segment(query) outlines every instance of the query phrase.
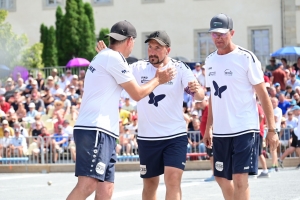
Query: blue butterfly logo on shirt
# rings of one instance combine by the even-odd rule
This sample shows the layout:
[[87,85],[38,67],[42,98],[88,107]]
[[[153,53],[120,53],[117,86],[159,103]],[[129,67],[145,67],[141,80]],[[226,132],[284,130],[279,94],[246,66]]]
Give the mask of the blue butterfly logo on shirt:
[[149,95],[149,99],[150,98],[148,102],[149,104],[153,104],[154,106],[158,107],[158,102],[165,98],[166,95],[164,94],[162,94],[155,96],[153,92],[152,91]]
[[217,83],[214,81],[213,82],[213,86],[214,84],[215,91],[214,95],[219,97],[220,98],[221,98],[221,94],[227,89],[227,86],[226,85],[219,87]]

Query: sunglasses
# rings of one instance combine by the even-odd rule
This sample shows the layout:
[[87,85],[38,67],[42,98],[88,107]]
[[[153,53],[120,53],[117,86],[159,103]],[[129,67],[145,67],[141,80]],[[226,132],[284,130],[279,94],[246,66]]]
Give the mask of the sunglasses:
[[[220,33],[212,32],[211,34],[213,38],[220,38],[218,37],[225,38],[226,37],[228,32],[226,33]],[[229,32],[230,32],[230,31],[229,30]]]

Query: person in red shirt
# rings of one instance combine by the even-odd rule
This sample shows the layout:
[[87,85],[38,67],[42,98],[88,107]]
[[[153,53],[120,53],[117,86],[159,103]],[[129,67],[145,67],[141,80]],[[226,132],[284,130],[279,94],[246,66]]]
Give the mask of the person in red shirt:
[[266,161],[264,156],[262,152],[263,147],[264,129],[265,119],[263,110],[260,104],[258,103],[257,103],[259,118],[260,126],[259,149],[259,160],[261,163],[263,171],[258,176],[258,178],[269,178],[269,173],[267,167]]
[[[205,133],[207,120],[208,114],[208,97],[206,97],[201,101],[200,106],[201,111],[202,109],[202,114],[200,126],[200,133],[203,139]],[[211,149],[206,147],[206,150],[208,157],[209,155],[211,166],[212,171],[214,168],[213,154],[213,150],[211,147]],[[213,174],[212,176],[204,180],[205,182],[214,181],[215,181],[215,178]]]
[[285,71],[280,67],[277,68],[277,69],[272,72],[272,76],[270,80],[273,83],[271,84],[279,83],[280,85],[281,90],[285,90],[286,86],[286,83],[287,79]]
[[0,107],[3,112],[7,113],[8,112],[10,108],[10,104],[5,101],[5,97],[1,96],[0,97]]

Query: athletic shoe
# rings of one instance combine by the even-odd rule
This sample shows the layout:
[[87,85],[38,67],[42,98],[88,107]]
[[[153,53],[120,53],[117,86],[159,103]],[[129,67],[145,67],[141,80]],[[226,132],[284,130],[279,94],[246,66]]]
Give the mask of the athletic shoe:
[[212,176],[204,180],[206,182],[216,181],[215,180],[215,178],[212,174]]
[[275,171],[278,172],[279,170],[278,171],[278,166],[275,166]]
[[278,167],[276,166],[272,166],[272,167],[268,169],[269,174],[270,173],[274,171],[278,172]]
[[271,176],[269,175],[271,174],[262,172],[256,177],[261,178],[268,178]]
[[283,163],[283,161],[282,160],[278,158],[278,163],[281,168],[284,168]]
[[298,167],[297,165],[296,170],[300,170],[300,164],[298,164]]

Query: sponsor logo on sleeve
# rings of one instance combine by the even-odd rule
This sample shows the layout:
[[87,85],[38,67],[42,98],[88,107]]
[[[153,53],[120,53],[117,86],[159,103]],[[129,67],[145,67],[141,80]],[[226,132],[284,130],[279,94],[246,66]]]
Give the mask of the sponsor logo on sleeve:
[[209,72],[209,76],[215,76],[216,74],[216,72]]
[[224,71],[224,74],[227,76],[232,76],[232,74],[233,74],[231,70],[227,69]]

